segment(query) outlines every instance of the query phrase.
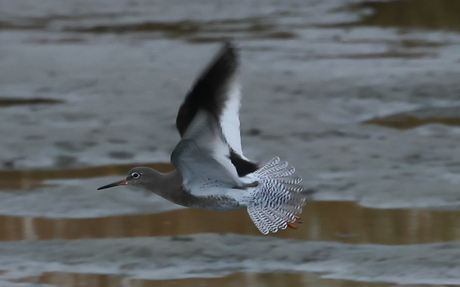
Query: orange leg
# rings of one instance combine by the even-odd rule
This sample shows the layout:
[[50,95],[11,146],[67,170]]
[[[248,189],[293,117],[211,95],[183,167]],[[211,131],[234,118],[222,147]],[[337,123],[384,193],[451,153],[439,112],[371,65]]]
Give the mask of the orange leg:
[[[288,227],[294,229],[295,231],[298,227],[288,222],[287,221],[287,225]],[[295,216],[295,220],[296,219],[294,223],[300,223],[300,224],[303,222],[299,221],[302,219],[298,216]]]
[[288,227],[294,229],[295,230],[299,227],[292,225],[294,224],[292,224],[288,222],[287,221],[287,225]]

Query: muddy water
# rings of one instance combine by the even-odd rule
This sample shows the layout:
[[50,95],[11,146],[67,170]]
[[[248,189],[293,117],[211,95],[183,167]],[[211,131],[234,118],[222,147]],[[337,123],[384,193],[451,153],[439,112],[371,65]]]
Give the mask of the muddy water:
[[[269,236],[279,238],[287,238],[314,241],[331,241],[355,244],[366,243],[397,245],[451,241],[460,240],[460,211],[445,211],[398,209],[375,209],[362,207],[353,202],[323,201],[325,202],[308,202],[302,215],[302,222],[297,230],[288,229]],[[182,209],[158,214],[125,215],[84,219],[0,216],[0,241],[39,240],[58,239],[62,240],[159,236],[177,236],[177,240],[188,240],[187,235],[202,233],[233,233],[251,235],[261,235],[249,218],[246,211],[220,212],[191,209]],[[238,273],[218,278],[205,278],[170,280],[141,280],[115,275],[75,273],[57,273],[51,272],[36,276],[20,278],[18,282],[53,284],[61,286],[214,286],[219,283],[228,286],[315,286],[319,284],[325,286],[390,286],[390,284],[372,283],[364,283],[342,280],[322,279],[316,274],[278,274]],[[24,182],[34,182],[38,184],[45,180],[55,178],[85,178],[104,175],[117,175],[122,176],[132,165],[122,165],[93,168],[54,171],[31,171],[25,172],[13,171],[0,173],[3,180],[1,188],[11,188],[14,179]],[[167,164],[151,165],[164,171],[171,170],[171,166]]]
[[124,176],[132,167],[139,166],[145,166],[153,168],[161,172],[168,172],[174,169],[171,164],[161,163],[139,163],[137,164],[113,165],[92,167],[77,169],[59,169],[37,170],[20,170],[0,171],[0,190],[10,189],[23,190],[42,185],[42,181],[53,179],[84,178],[88,178],[102,176],[117,175]]
[[460,124],[460,118],[454,117],[456,118],[441,118],[435,117],[419,118],[414,116],[406,115],[398,115],[396,116],[391,116],[384,118],[378,118],[370,120],[365,122],[367,124],[373,124],[385,126],[398,129],[409,129],[428,124],[433,123],[437,123],[446,125],[459,126]]
[[[398,209],[376,209],[363,207],[354,202],[332,201],[309,201],[305,207],[302,216],[302,221],[296,230],[289,229],[272,235],[281,238],[293,238],[303,240],[337,241],[347,243],[369,243],[395,245],[451,241],[460,239],[460,211],[449,211]],[[95,218],[47,218],[0,216],[0,241],[61,239],[106,238],[183,235],[201,233],[233,233],[258,235],[259,233],[249,218],[245,210],[222,212],[192,209],[182,209],[164,213],[156,214],[125,215]],[[119,175],[121,179],[133,165],[115,165],[99,167],[78,169],[13,171],[0,172],[0,189],[13,188],[24,189],[34,184],[41,185],[44,180],[55,179],[96,177],[103,175]],[[174,168],[169,164],[145,164],[163,172],[169,171]]]
[[[303,215],[303,223],[298,225],[297,231],[289,229],[270,236],[281,238],[291,238],[306,240],[334,241],[348,243],[371,243],[392,245],[426,243],[460,240],[460,211],[445,211],[394,209],[372,209],[362,207],[352,202],[309,202],[304,209]],[[202,233],[231,233],[259,235],[258,231],[250,220],[245,210],[228,212],[221,212],[190,209],[183,209],[160,214],[148,215],[131,215],[96,218],[74,219],[58,219],[0,216],[0,241],[29,240],[103,238],[119,238],[123,237],[184,235]]]
[[455,0],[410,0],[406,1],[396,1],[378,2],[370,1],[357,4],[353,8],[370,8],[375,12],[361,19],[360,24],[365,26],[374,25],[385,27],[419,28],[426,29],[441,29],[460,30],[460,19],[458,16],[460,12],[460,3]]
[[374,124],[402,130],[415,128],[423,125],[434,124],[441,124],[449,126],[460,126],[459,107],[440,107],[438,108],[424,108],[390,115],[382,117],[378,117],[364,122],[366,124]]
[[[74,43],[78,43],[78,50],[85,50],[85,58],[95,52],[100,38],[109,39],[119,45],[127,41],[132,43],[127,54],[114,54],[114,58],[128,58],[136,53],[136,44],[154,39],[178,41],[170,47],[178,46],[180,41],[191,43],[220,42],[224,36],[241,42],[249,63],[256,63],[257,58],[251,59],[251,47],[279,65],[286,65],[276,60],[271,53],[292,54],[308,51],[307,61],[299,63],[299,67],[313,59],[320,67],[329,62],[332,68],[324,71],[324,75],[340,74],[341,60],[346,59],[348,64],[363,62],[361,66],[350,65],[351,69],[345,75],[374,66],[382,67],[382,74],[391,73],[396,78],[403,74],[401,67],[414,65],[414,71],[444,71],[438,64],[446,65],[459,60],[448,58],[451,38],[425,36],[421,30],[419,36],[410,37],[410,29],[455,32],[460,31],[460,2],[456,0],[408,0],[379,2],[368,1],[343,7],[330,13],[369,11],[355,21],[343,23],[336,17],[327,18],[333,23],[311,19],[319,11],[314,7],[306,13],[288,6],[277,6],[268,14],[256,7],[254,14],[233,19],[233,15],[223,15],[214,19],[184,19],[167,15],[163,18],[147,14],[137,19],[136,15],[146,7],[140,6],[129,22],[98,8],[81,16],[53,12],[36,18],[25,15],[23,21],[12,11],[12,21],[2,19],[1,29],[7,33],[17,32],[29,39],[9,49],[26,48],[34,52],[23,51],[25,55],[6,52],[1,59],[30,58],[32,65],[23,65],[24,71],[12,69],[11,77],[2,78],[2,83],[18,83],[19,90],[41,97],[18,99],[12,98],[8,89],[0,99],[0,108],[14,115],[1,121],[15,127],[3,133],[21,134],[8,142],[12,148],[25,142],[27,152],[36,146],[39,154],[54,144],[59,150],[57,157],[80,159],[86,154],[68,144],[89,138],[87,148],[99,145],[102,149],[94,151],[94,155],[113,154],[109,149],[138,152],[139,148],[130,141],[139,140],[127,133],[126,138],[106,132],[104,127],[84,126],[98,123],[81,121],[76,124],[69,120],[72,131],[66,126],[62,129],[53,129],[53,123],[39,120],[48,116],[31,107],[48,107],[52,116],[58,110],[82,117],[82,111],[90,110],[94,103],[72,102],[46,94],[55,90],[60,97],[63,91],[72,91],[74,86],[86,86],[81,92],[82,96],[89,94],[96,98],[106,95],[121,94],[138,95],[151,88],[136,85],[136,89],[120,89],[112,82],[107,82],[109,89],[105,89],[100,70],[91,70],[100,64],[103,71],[120,70],[122,74],[106,76],[122,79],[140,67],[124,63],[105,67],[104,58],[76,71],[64,69],[78,65],[66,61],[76,57],[70,54],[60,59],[61,50],[52,43],[66,44],[71,51]],[[354,244],[369,243],[395,245],[453,241],[460,240],[460,211],[444,211],[405,209],[375,209],[362,207],[354,202],[308,202],[302,215],[303,221],[297,230],[286,230],[270,236],[277,238],[342,242]],[[187,209],[158,214],[126,215],[83,219],[0,216],[0,241],[99,238],[111,238],[159,236],[177,236],[177,240],[188,240],[187,235],[201,233],[230,233],[260,235],[244,210],[227,213]],[[353,281],[329,280],[310,274],[261,274],[237,273],[222,278],[151,281],[113,275],[76,273],[44,273],[39,276],[23,278],[22,282],[53,284],[61,286],[214,286],[220,284],[231,286],[358,286],[372,284]],[[48,170],[12,170],[0,172],[0,190],[15,190],[26,193],[54,179],[80,179],[123,174],[134,165],[116,165],[89,167],[82,169],[59,169],[51,163]],[[365,123],[401,129],[410,129],[427,124],[460,125],[458,110],[448,114],[429,107],[430,112],[393,114],[388,117],[375,118]],[[36,87],[28,82],[34,78],[25,72],[34,64],[41,67],[43,63],[32,61],[39,55],[46,60],[48,53],[38,54],[34,51],[48,50],[48,46],[56,49],[49,58],[57,62],[45,69],[31,69],[37,75],[47,74],[51,79],[49,88],[46,79],[36,79]],[[8,155],[0,160],[5,169],[17,168],[16,160],[28,154],[9,147],[2,154]],[[104,115],[104,109],[97,109],[94,118],[116,127],[119,113],[111,111]],[[320,170],[334,170],[336,162],[327,163],[324,155],[331,152],[325,144],[318,154]],[[26,124],[41,122],[39,127],[22,131],[23,110],[16,116],[11,110],[24,107],[25,114],[34,115]],[[415,93],[408,101],[418,104],[420,95],[430,98],[447,96],[445,92],[431,92]],[[363,27],[381,27],[390,29],[376,32],[374,36],[357,37]],[[392,90],[376,97],[383,101],[395,100]],[[162,148],[166,145],[151,133],[147,140]],[[302,79],[316,78],[303,73],[290,72]],[[340,97],[356,94],[340,87]],[[305,108],[310,120],[318,117],[316,112]],[[172,167],[168,165],[155,165],[156,170],[167,171]],[[373,43],[374,47],[361,50],[359,44]],[[330,139],[337,146],[348,139]],[[142,107],[132,105],[133,113],[138,114]],[[390,62],[398,72],[384,69]],[[158,121],[159,118],[142,118],[142,122]],[[331,155],[340,161],[345,153]],[[92,157],[86,164],[100,164]],[[314,45],[304,48],[305,43],[321,44],[319,48]],[[78,127],[87,133],[78,133],[71,127]],[[363,168],[375,169],[362,160]],[[282,141],[272,143],[277,147],[284,147]],[[175,94],[180,92],[168,90],[162,94]],[[121,70],[122,65],[130,66],[132,70]],[[29,78],[23,83],[15,78],[22,77]],[[421,165],[415,172],[419,173],[427,166]],[[371,85],[374,79],[361,78]],[[394,27],[397,31],[398,37],[390,33]],[[283,81],[279,83],[288,86],[293,83]],[[386,286],[390,284],[372,283],[376,286]],[[141,2],[126,6],[128,10]],[[290,137],[288,131],[279,138]],[[101,47],[106,53],[112,47]],[[326,47],[337,47],[331,53]],[[299,85],[299,96],[305,90]],[[359,140],[353,142],[359,151]],[[61,77],[67,74],[76,76],[72,78]],[[325,35],[317,39],[312,34]],[[445,70],[455,70],[452,64]],[[435,146],[443,146],[445,142],[438,142]],[[138,37],[129,38],[130,32]],[[248,80],[246,86],[255,85]],[[107,133],[97,138],[97,133]],[[38,166],[33,156],[31,162]],[[398,66],[395,58],[403,64]],[[206,9],[208,15],[215,14]],[[178,59],[170,59],[173,64]],[[411,146],[403,146],[412,151]]]
[[[213,286],[227,286],[231,287],[248,286],[264,286],[268,287],[289,286],[303,286],[307,287],[320,286],[332,286],[337,287],[341,286],[348,287],[362,287],[366,286],[381,287],[394,286],[394,284],[378,283],[358,282],[343,280],[335,280],[323,279],[314,274],[281,274],[238,273],[219,278],[198,278],[175,280],[144,280],[128,279],[120,276],[112,275],[81,274],[63,273],[46,273],[40,276],[24,278],[19,282],[27,282],[53,284],[64,287],[79,286],[120,287],[165,287],[169,286],[186,287]],[[427,285],[410,285],[413,286],[429,286]],[[440,285],[428,285],[431,286],[442,286]]]

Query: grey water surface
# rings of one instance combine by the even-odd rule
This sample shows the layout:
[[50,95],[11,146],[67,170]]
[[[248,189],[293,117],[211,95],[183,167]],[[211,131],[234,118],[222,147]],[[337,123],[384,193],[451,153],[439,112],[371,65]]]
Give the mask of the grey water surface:
[[[435,285],[460,284],[460,250],[457,243],[460,237],[460,16],[460,2],[455,0],[347,1],[212,1],[70,0],[66,1],[0,0],[0,241],[0,286],[209,286],[311,286],[419,284]],[[289,230],[265,237],[258,233],[245,211],[224,213],[181,208],[150,194],[125,188],[96,191],[99,186],[122,178],[129,167],[147,164],[164,171],[171,170],[168,158],[179,138],[174,125],[176,112],[192,83],[225,39],[230,39],[238,46],[241,58],[242,107],[240,113],[243,146],[246,156],[262,163],[277,155],[295,166],[306,187],[317,190],[313,201],[305,205],[302,224],[297,231]]]

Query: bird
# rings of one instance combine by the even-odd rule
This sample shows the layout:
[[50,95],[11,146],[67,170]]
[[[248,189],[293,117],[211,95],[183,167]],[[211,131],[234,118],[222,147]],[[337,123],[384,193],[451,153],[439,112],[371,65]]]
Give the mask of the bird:
[[241,140],[239,114],[241,95],[241,86],[238,79],[239,65],[239,58],[237,50],[231,42],[226,41],[205,70],[198,78],[186,96],[178,112],[175,125],[181,137],[171,155],[171,163],[177,169],[167,173],[162,173],[148,167],[136,167],[131,169],[125,179],[98,188],[98,190],[125,185],[137,187],[150,191],[176,204],[192,208],[223,211],[237,210],[246,208],[250,218],[261,233],[265,235],[286,228],[298,229],[295,223],[301,223],[299,216],[310,192],[300,185],[302,178],[294,175],[296,169],[276,157],[262,165],[250,160],[243,155]]

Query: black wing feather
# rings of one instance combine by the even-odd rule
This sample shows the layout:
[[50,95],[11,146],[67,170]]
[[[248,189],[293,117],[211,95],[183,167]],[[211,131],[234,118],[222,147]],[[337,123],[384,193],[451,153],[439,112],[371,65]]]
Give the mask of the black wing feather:
[[[198,79],[191,91],[189,91],[184,101],[179,110],[176,120],[176,127],[182,137],[193,119],[197,113],[199,109],[203,109],[215,117],[218,122],[227,101],[229,85],[231,85],[237,71],[238,65],[238,57],[235,49],[230,42],[226,42],[223,47],[202,75]],[[230,154],[231,161],[235,166],[240,177],[258,170],[258,165],[244,159],[231,149]]]
[[235,50],[229,42],[227,42],[207,69],[198,79],[190,92],[187,95],[185,100],[179,110],[176,122],[176,126],[181,136],[183,135],[199,109],[204,109],[218,119],[221,114],[227,99],[227,95],[226,91],[234,76],[238,65],[238,60]]

